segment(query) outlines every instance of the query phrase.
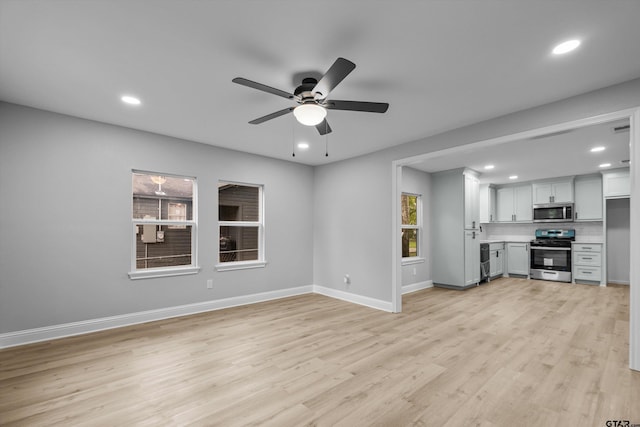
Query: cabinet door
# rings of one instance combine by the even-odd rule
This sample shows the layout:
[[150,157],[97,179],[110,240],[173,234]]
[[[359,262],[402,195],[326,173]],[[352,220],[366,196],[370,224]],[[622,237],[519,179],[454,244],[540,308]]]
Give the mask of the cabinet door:
[[563,181],[561,182],[557,182],[552,184],[552,200],[554,203],[567,202],[573,202],[573,185],[572,181]]
[[528,243],[509,243],[507,246],[507,256],[508,274],[529,275],[529,262]]
[[603,207],[602,180],[600,176],[595,176],[588,178],[576,178],[575,183],[575,219],[579,221],[597,220],[601,221],[603,217]]
[[499,188],[497,191],[497,220],[501,222],[509,222],[513,221],[514,207],[514,187],[508,187],[506,188]]
[[504,274],[504,250],[500,249],[501,250],[497,250],[496,259],[495,264],[496,262],[496,270],[495,275],[500,275]]
[[498,267],[498,250],[494,250],[490,251],[490,271],[489,273],[490,277],[497,275]]
[[529,185],[525,185],[523,186],[519,186],[514,188],[515,192],[515,207],[514,211],[515,215],[515,221],[532,221],[533,217],[532,206],[532,187]]
[[552,184],[548,183],[537,183],[533,185],[533,203],[538,204],[551,203],[552,199]]
[[479,216],[480,212],[479,207],[479,180],[475,177],[469,174],[464,174],[464,200],[465,222],[464,229],[476,229],[479,225]]
[[628,169],[623,171],[603,172],[603,191],[604,197],[611,197],[630,196],[630,173]]
[[488,223],[493,222],[497,220],[496,213],[496,191],[494,187],[487,185],[482,185],[479,189],[479,206],[480,214],[479,219],[480,223]]
[[476,284],[480,282],[480,246],[478,233],[474,231],[464,231],[465,241],[465,286]]

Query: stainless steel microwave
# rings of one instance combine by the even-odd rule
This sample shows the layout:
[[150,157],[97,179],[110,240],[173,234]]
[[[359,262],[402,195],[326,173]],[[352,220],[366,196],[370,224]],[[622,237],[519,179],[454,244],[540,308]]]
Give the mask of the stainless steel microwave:
[[533,222],[574,222],[574,203],[550,203],[548,204],[537,204],[533,205]]

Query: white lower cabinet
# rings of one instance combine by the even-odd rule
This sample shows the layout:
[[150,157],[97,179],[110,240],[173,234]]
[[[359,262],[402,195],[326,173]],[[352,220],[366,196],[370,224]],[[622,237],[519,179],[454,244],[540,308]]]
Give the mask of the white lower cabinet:
[[525,242],[509,242],[507,245],[507,275],[529,276],[529,244]]
[[490,243],[490,267],[489,278],[501,277],[504,273],[504,243]]
[[573,275],[572,273],[574,283],[602,284],[602,244],[596,243],[592,244],[574,243],[572,249],[573,265],[572,264]]
[[465,286],[471,286],[480,283],[480,245],[477,231],[469,230],[464,231],[465,257]]

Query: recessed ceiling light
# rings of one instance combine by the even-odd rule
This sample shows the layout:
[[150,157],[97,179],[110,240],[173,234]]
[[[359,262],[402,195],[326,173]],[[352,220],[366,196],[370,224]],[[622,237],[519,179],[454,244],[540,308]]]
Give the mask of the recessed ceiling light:
[[581,44],[580,40],[574,39],[573,40],[569,40],[559,44],[553,48],[552,53],[556,55],[558,55],[565,54],[574,50]]
[[309,144],[305,142],[301,142],[297,144],[297,148],[305,150],[309,148]]
[[516,175],[513,175],[509,176],[510,181],[511,180],[514,180],[518,178],[518,176]]
[[121,97],[121,101],[127,104],[132,105],[139,105],[141,104],[141,100],[138,98],[129,95],[125,95]]
[[488,165],[484,166],[484,168],[485,170],[489,170],[494,169],[495,166],[493,165]]
[[589,151],[594,152],[600,152],[605,150],[605,147],[603,146],[597,146],[599,147],[594,147]]
[[602,163],[604,164],[600,164],[599,167],[602,168],[606,168],[611,166],[611,163]]

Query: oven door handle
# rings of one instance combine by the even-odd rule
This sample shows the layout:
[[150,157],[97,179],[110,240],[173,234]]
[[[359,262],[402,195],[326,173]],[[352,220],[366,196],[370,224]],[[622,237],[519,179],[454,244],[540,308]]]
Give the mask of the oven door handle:
[[562,251],[571,251],[571,248],[569,247],[565,248],[559,247],[545,247],[533,246],[532,245],[531,250],[543,250]]

